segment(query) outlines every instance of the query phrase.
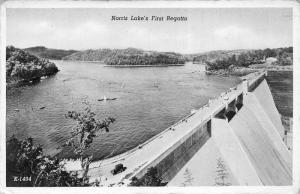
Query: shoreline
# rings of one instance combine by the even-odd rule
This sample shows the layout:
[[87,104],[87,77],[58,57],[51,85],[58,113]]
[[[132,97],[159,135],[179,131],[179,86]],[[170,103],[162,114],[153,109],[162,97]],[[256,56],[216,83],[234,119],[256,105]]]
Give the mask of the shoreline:
[[64,60],[62,59],[57,61],[71,62],[80,62],[93,63],[103,63],[104,65],[104,61],[91,61],[77,60]]
[[207,70],[203,71],[208,75],[211,75],[229,77],[234,76],[239,77],[243,77],[256,72],[265,71],[293,71],[293,66],[273,66],[275,67],[265,68],[267,67],[257,68],[243,68],[227,69],[211,70]]
[[40,82],[45,79],[47,79],[51,77],[56,75],[56,72],[55,74],[49,75],[44,75],[36,77],[34,77],[30,79],[13,79],[9,81],[8,82],[6,77],[6,88],[9,89],[25,85],[28,85]]
[[122,68],[131,68],[146,67],[162,67],[177,66],[183,66],[186,64],[168,64],[164,65],[103,65],[106,67]]
[[76,60],[62,60],[64,59],[60,60],[60,61],[67,62],[79,62],[86,63],[84,62],[89,63],[101,63],[106,67],[117,67],[115,68],[130,67],[128,68],[133,67],[161,67],[178,66],[183,66],[187,63],[181,64],[161,64],[145,65],[109,65],[104,63],[104,61],[92,61]]

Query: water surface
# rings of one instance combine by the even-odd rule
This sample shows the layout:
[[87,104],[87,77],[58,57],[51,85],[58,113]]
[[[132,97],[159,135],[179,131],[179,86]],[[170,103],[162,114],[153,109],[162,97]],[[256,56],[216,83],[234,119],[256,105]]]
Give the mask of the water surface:
[[[110,116],[116,118],[116,122],[111,125],[109,133],[105,133],[96,138],[88,153],[94,153],[94,159],[100,159],[110,154],[114,150],[112,156],[124,152],[137,146],[176,122],[183,117],[190,113],[191,109],[196,109],[206,104],[209,98],[215,97],[229,88],[234,86],[239,82],[239,78],[210,76],[205,75],[203,65],[189,63],[183,66],[132,68],[120,68],[104,67],[104,64],[97,63],[54,61],[60,70],[56,75],[34,85],[7,92],[7,138],[14,134],[21,139],[31,136],[35,139],[37,143],[42,144],[46,152],[50,154],[62,151],[59,147],[70,137],[70,132],[75,123],[64,116],[69,110],[81,110],[84,106],[82,102],[86,100],[91,104],[92,108],[100,119]],[[73,155],[71,150],[63,150],[60,155],[67,158]],[[104,96],[110,98],[117,97],[115,101],[98,101]],[[15,109],[19,109],[18,113]]]

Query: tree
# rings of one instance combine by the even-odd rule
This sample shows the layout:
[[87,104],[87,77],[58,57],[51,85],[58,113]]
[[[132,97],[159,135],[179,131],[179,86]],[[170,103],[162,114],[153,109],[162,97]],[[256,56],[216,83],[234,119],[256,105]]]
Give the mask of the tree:
[[48,76],[56,74],[59,71],[55,64],[47,60],[40,58],[39,58],[24,51],[20,49],[16,48],[12,46],[7,46],[6,49],[6,72],[7,82],[10,82],[12,80],[25,80],[29,81],[44,76]]
[[76,172],[69,172],[65,170],[63,162],[55,157],[44,155],[42,145],[35,146],[31,137],[21,141],[13,136],[7,141],[6,164],[7,171],[6,175],[7,185],[10,186],[90,186],[87,175],[92,158],[92,156],[86,157],[84,155],[85,150],[90,147],[93,140],[97,135],[98,132],[103,130],[107,132],[110,124],[116,120],[112,118],[108,118],[102,121],[95,120],[95,113],[91,111],[90,106],[87,106],[83,112],[68,111],[67,117],[77,121],[77,125],[73,129],[71,133],[71,138],[68,140],[66,145],[74,147],[74,152],[80,156],[82,170],[82,174],[80,175]]
[[71,136],[68,140],[65,145],[72,147],[75,154],[79,157],[81,165],[82,173],[81,175],[82,179],[82,185],[88,184],[88,174],[89,166],[92,161],[92,156],[86,156],[85,154],[86,150],[90,147],[94,139],[99,133],[104,131],[107,132],[109,131],[109,125],[115,121],[115,119],[110,117],[107,118],[102,121],[95,119],[96,114],[91,111],[90,105],[86,102],[83,102],[86,106],[83,112],[69,111],[65,117],[72,119],[77,122],[76,126],[71,130]]
[[133,181],[128,185],[131,186],[164,186],[168,183],[164,183],[163,184],[161,175],[156,167],[152,167],[148,169],[146,174],[142,177],[141,178],[133,177],[131,180]]
[[7,140],[6,165],[6,176],[7,186],[79,186],[82,180],[78,177],[76,173],[70,173],[65,170],[63,165],[58,158],[49,156],[45,156],[43,153],[43,149],[40,145],[34,146],[33,142],[33,138],[30,137],[26,139],[21,141],[13,136]]
[[192,176],[192,174],[187,168],[184,173],[185,180],[183,184],[183,186],[192,186],[192,182],[194,179]]
[[275,49],[272,49],[268,48],[263,50],[264,55],[266,58],[271,57],[276,57],[276,54]]
[[217,171],[217,176],[215,180],[215,185],[220,186],[230,186],[231,184],[227,181],[228,177],[228,175],[226,167],[223,160],[220,158],[218,158],[217,161],[217,168],[216,173]]

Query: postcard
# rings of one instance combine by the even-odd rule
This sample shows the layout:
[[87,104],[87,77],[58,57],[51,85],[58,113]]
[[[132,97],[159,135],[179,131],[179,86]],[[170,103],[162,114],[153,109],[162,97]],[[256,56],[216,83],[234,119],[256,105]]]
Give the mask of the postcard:
[[8,1],[1,4],[1,171],[1,193],[46,193],[85,192],[114,193],[119,192],[134,193],[300,193],[299,164],[299,91],[299,20],[300,6],[298,1],[269,1],[261,2],[239,1],[105,1],[101,2],[91,1]]

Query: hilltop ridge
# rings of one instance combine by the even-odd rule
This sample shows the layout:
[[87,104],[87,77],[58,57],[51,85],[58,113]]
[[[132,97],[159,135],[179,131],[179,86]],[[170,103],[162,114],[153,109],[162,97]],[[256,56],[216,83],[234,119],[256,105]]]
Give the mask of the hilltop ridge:
[[24,50],[32,55],[43,58],[48,59],[56,60],[60,60],[64,57],[72,54],[78,51],[74,50],[69,50],[57,49],[47,48],[43,46],[37,46],[33,47],[25,48]]
[[[33,55],[48,59],[52,59],[76,61],[102,62],[109,66],[119,67],[136,66],[134,67],[145,66],[159,66],[182,65],[187,61],[191,61],[194,63],[200,63],[205,65],[207,73],[211,74],[228,75],[236,75],[236,70],[238,71],[237,75],[244,75],[256,71],[256,69],[267,68],[267,69],[271,68],[290,69],[292,66],[293,54],[293,47],[284,47],[280,48],[252,49],[220,50],[209,51],[200,53],[190,54],[184,54],[173,52],[164,52],[145,50],[131,47],[123,49],[111,49],[107,48],[97,49],[90,49],[82,51],[71,50],[51,49],[41,46],[37,46],[23,49]],[[273,61],[265,60],[271,57]]]

